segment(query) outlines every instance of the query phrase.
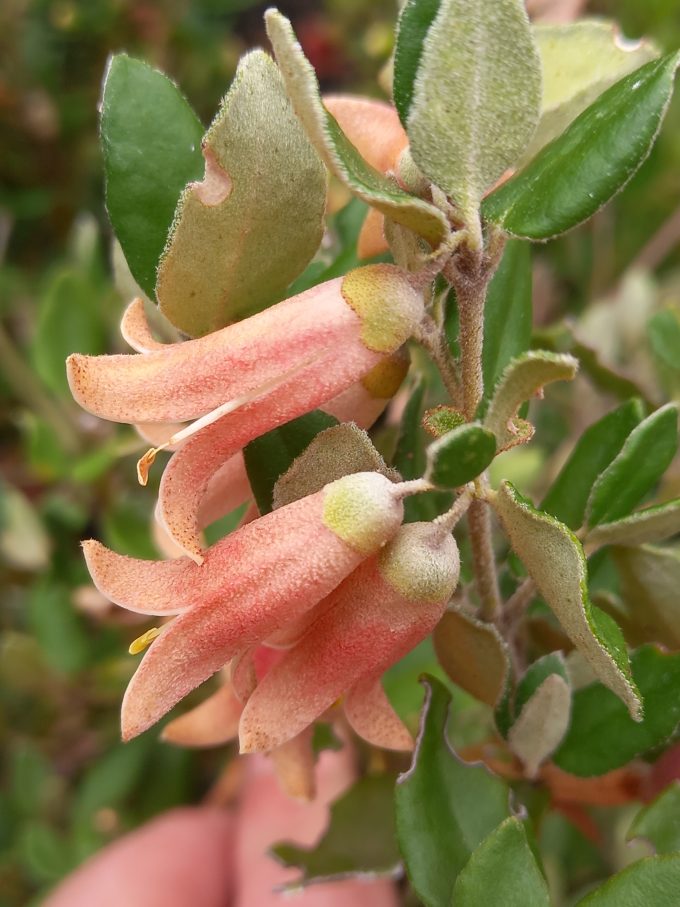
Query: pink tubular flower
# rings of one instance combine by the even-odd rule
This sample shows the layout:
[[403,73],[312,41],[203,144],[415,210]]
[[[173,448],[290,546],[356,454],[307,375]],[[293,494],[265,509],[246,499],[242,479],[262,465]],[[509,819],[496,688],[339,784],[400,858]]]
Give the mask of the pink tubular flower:
[[204,562],[200,567],[187,558],[154,562],[117,555],[95,541],[84,542],[86,560],[95,585],[110,600],[130,610],[162,616],[179,613],[179,618],[165,625],[150,647],[128,687],[123,703],[122,728],[124,739],[130,739],[148,728],[189,692],[229,662],[238,652],[266,640],[269,636],[299,618],[324,598],[366,558],[375,553],[397,530],[403,517],[404,486],[396,485],[377,473],[358,473],[333,482],[320,491],[251,522],[207,550]]
[[459,579],[459,558],[456,544],[449,532],[435,524],[414,523],[403,526],[382,552],[371,557],[334,590],[319,608],[319,615],[300,641],[267,673],[247,701],[240,723],[241,752],[270,751],[298,735],[344,694],[344,711],[354,730],[370,743],[388,748],[407,749],[413,746],[411,736],[393,711],[379,681],[386,670],[428,636],[441,617]]

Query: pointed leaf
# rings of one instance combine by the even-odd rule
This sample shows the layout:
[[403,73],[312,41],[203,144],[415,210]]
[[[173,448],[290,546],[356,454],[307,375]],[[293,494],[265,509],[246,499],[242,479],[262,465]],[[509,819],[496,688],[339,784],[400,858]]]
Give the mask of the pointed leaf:
[[626,184],[648,156],[659,132],[672,94],[675,74],[680,58],[677,53],[646,64],[611,87],[578,117],[563,134],[548,145],[519,173],[486,198],[482,208],[484,217],[512,235],[537,240],[552,238],[587,220]]
[[531,778],[535,777],[542,763],[548,759],[561,742],[569,726],[570,714],[571,692],[569,685],[559,674],[551,673],[540,685],[523,706],[508,734],[508,743],[511,749],[524,765],[527,776]]
[[437,487],[448,489],[458,488],[471,481],[482,473],[492,461],[496,453],[496,439],[494,434],[477,423],[469,423],[454,429],[429,445],[427,452],[428,463],[425,478]]
[[321,242],[326,196],[326,178],[323,165],[308,140],[288,100],[279,71],[270,57],[258,49],[242,57],[232,85],[202,143],[206,169],[203,182],[190,184],[182,195],[158,272],[157,293],[161,309],[174,325],[192,336],[205,334],[259,311],[278,300],[288,284],[303,271]]
[[680,889],[680,854],[650,857],[636,862],[611,878],[606,883],[578,902],[576,907],[640,907],[646,905],[657,907],[676,907],[678,890]]
[[587,507],[587,524],[592,527],[600,523],[611,522],[627,515],[658,482],[674,457],[678,446],[678,410],[676,404],[667,404],[648,417],[631,432],[620,452],[593,485]]
[[494,390],[484,421],[484,426],[496,435],[499,451],[528,439],[533,431],[529,428],[529,434],[522,430],[528,424],[516,418],[521,405],[540,391],[546,384],[561,380],[572,380],[578,369],[578,361],[569,355],[549,353],[544,351],[532,351],[516,358],[505,368]]
[[586,559],[580,542],[566,526],[544,512],[537,510],[507,482],[503,482],[493,502],[514,550],[522,560],[541,594],[574,644],[582,653],[599,679],[624,701],[632,716],[639,721],[641,714],[640,697],[631,676],[625,642],[616,623],[591,603],[588,596]]
[[680,498],[638,511],[623,519],[599,524],[587,537],[588,543],[602,545],[639,545],[663,540],[680,533]]
[[531,663],[519,681],[515,690],[507,690],[502,701],[498,703],[495,717],[497,726],[502,735],[506,738],[512,725],[526,704],[547,678],[554,674],[558,675],[568,684],[569,680],[562,652],[551,652]]
[[460,611],[452,610],[445,613],[433,634],[433,642],[438,661],[451,680],[471,695],[491,706],[495,705],[507,681],[510,663],[506,644],[494,625],[480,621]]
[[519,819],[513,817],[505,820],[477,847],[456,880],[451,903],[458,907],[478,907],[496,904],[505,907],[550,907],[550,899],[546,882],[527,839],[526,831]]
[[148,296],[154,298],[157,265],[164,247],[180,194],[189,181],[202,178],[203,160],[201,153],[202,125],[175,85],[164,75],[145,64],[119,53],[110,59],[104,83],[101,113],[101,138],[105,165],[107,210],[133,277]]
[[511,241],[507,244],[502,260],[489,286],[484,309],[483,369],[485,400],[489,399],[502,373],[511,360],[529,349],[532,327],[532,285],[531,252],[529,244],[519,241]]
[[660,795],[637,814],[626,837],[628,841],[637,838],[645,838],[651,843],[658,854],[665,854],[675,852],[680,852],[680,781],[674,780]]
[[490,773],[484,766],[463,763],[450,749],[446,733],[451,697],[441,682],[430,677],[423,680],[427,695],[414,760],[409,771],[399,777],[395,794],[397,836],[411,882],[418,896],[427,907],[442,907],[450,904],[455,880],[476,848],[509,814],[508,789],[504,782]]
[[310,140],[329,168],[355,195],[390,218],[424,237],[432,246],[436,246],[449,234],[445,216],[432,205],[401,190],[396,183],[372,168],[361,156],[323,105],[314,71],[304,55],[288,20],[275,10],[269,10],[265,16],[268,34],[295,110]]
[[476,210],[484,193],[523,153],[535,130],[540,114],[541,84],[540,61],[523,4],[520,0],[479,0],[474,5],[464,0],[443,0],[424,37],[406,122],[414,161],[426,176],[452,197],[468,218]]
[[575,531],[582,525],[591,488],[599,476],[619,453],[627,437],[642,420],[644,414],[640,400],[634,399],[626,402],[588,427],[579,439],[568,459],[541,504],[541,509],[551,514]]
[[244,449],[244,459],[249,480],[260,514],[269,513],[273,508],[273,498],[275,486],[280,477],[284,475],[298,456],[303,452],[319,433],[337,424],[337,419],[319,410],[315,410],[272,430],[250,442]]
[[680,649],[680,598],[677,593],[680,588],[680,551],[676,548],[666,548],[644,545],[640,547],[615,548],[612,553],[621,581],[621,594],[627,606],[630,620],[643,639],[660,642],[672,649]]
[[571,726],[563,743],[555,754],[554,761],[562,769],[576,775],[587,776],[604,774],[626,764],[632,759],[662,745],[676,732],[680,719],[680,700],[677,695],[680,678],[680,655],[665,654],[653,646],[644,646],[631,656],[632,672],[645,706],[644,720],[636,723],[632,720],[619,700],[600,684],[595,683],[576,691],[573,697]]

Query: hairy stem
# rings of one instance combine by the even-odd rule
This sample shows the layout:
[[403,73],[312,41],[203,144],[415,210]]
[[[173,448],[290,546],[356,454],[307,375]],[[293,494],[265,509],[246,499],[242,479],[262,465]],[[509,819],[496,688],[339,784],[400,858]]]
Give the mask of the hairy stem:
[[443,331],[439,329],[432,317],[428,313],[421,322],[416,338],[426,350],[437,367],[445,387],[450,396],[454,406],[461,407],[461,389],[455,365],[449,353]]
[[473,567],[482,616],[485,621],[494,622],[499,619],[501,611],[501,602],[496,569],[495,556],[492,543],[491,523],[489,509],[486,501],[476,500],[471,504],[468,514],[468,526],[473,562]]

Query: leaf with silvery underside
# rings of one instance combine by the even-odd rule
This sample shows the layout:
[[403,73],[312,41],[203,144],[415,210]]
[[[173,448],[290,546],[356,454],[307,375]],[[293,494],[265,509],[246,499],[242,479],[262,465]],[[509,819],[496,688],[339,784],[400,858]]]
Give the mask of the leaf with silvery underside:
[[641,810],[635,818],[626,836],[626,840],[630,841],[639,838],[644,838],[652,844],[657,854],[680,852],[680,781],[675,780],[655,799]]
[[636,757],[652,751],[665,744],[676,732],[680,722],[680,699],[677,694],[680,677],[680,654],[664,653],[653,645],[642,646],[631,657],[632,674],[645,706],[644,720],[637,722],[633,721],[620,700],[600,683],[594,683],[576,691],[573,697],[571,725],[565,739],[553,757],[554,762],[565,771],[584,777],[604,774],[626,764]]
[[624,702],[634,718],[640,720],[642,712],[640,697],[631,675],[625,642],[620,630],[612,618],[591,604],[588,594],[586,559],[580,542],[566,526],[548,514],[536,509],[507,482],[503,483],[491,501],[515,552],[521,559],[542,597],[550,607],[566,633],[585,658],[598,678]]
[[581,436],[541,504],[541,509],[551,514],[574,531],[582,525],[589,496],[593,485],[599,476],[619,453],[629,435],[645,416],[640,400],[634,399],[624,403],[588,427]]
[[475,698],[491,706],[495,705],[507,682],[510,665],[508,646],[494,625],[481,621],[459,610],[450,610],[445,613],[433,633],[433,642],[438,661],[450,679]]
[[541,83],[540,61],[522,0],[480,0],[472,5],[466,0],[442,0],[428,29],[421,28],[422,46],[413,80],[409,105],[401,103],[413,159],[423,173],[452,198],[468,219],[474,216],[484,194],[523,153],[532,137],[540,115]]
[[467,423],[454,429],[432,443],[427,447],[427,467],[424,478],[437,487],[445,489],[453,489],[461,487],[479,476],[490,464],[496,453],[496,439],[493,433],[477,423]]
[[203,171],[201,144],[204,129],[194,112],[173,82],[160,72],[124,54],[119,54],[110,58],[104,82],[101,110],[101,140],[104,158],[107,211],[133,277],[150,298],[154,297],[157,265],[165,245],[179,197],[189,181],[201,178]]
[[369,877],[396,876],[399,864],[399,854],[395,838],[393,802],[394,777],[390,775],[369,775],[359,781],[331,805],[328,827],[318,843],[311,847],[300,847],[291,843],[277,843],[272,848],[272,853],[284,866],[300,868],[302,875],[286,884],[286,888],[294,889],[316,883],[345,879],[355,876],[365,879]]
[[446,735],[451,696],[441,682],[426,676],[423,681],[427,694],[421,721],[421,727],[411,768],[398,778],[395,795],[397,837],[411,884],[425,907],[443,907],[450,904],[455,880],[478,845],[502,822],[509,817],[509,791],[507,785],[482,765],[464,763],[451,751]]
[[635,512],[622,519],[597,525],[587,536],[587,543],[594,545],[642,545],[663,540],[680,533],[680,498]]
[[659,56],[659,50],[648,40],[630,41],[624,38],[617,23],[605,20],[592,19],[566,24],[539,24],[533,26],[533,34],[541,56],[543,79],[543,96],[540,122],[528,149],[520,162],[521,167],[534,156],[539,150],[562,133],[571,122],[613,84],[629,73]]
[[576,907],[653,907],[676,907],[678,891],[680,887],[680,853],[651,857],[635,862],[619,873],[610,878],[606,883],[576,903]]
[[578,362],[571,355],[550,353],[543,351],[532,351],[513,359],[504,370],[493,392],[483,423],[486,428],[495,434],[499,451],[529,439],[533,433],[533,428],[517,417],[521,405],[541,390],[548,383],[560,380],[570,380],[574,378],[578,369]]
[[456,880],[451,903],[457,907],[480,907],[484,905],[502,905],[506,907],[550,907],[550,898],[547,884],[528,839],[525,827],[518,818],[510,817],[499,825],[475,850]]
[[561,652],[551,652],[533,662],[527,669],[519,681],[514,692],[508,689],[503,701],[499,702],[495,718],[497,727],[503,736],[507,737],[509,730],[523,708],[545,680],[553,674],[559,675],[565,682],[569,683],[565,662]]
[[612,549],[612,555],[620,578],[621,596],[626,607],[627,618],[641,638],[651,641],[657,641],[674,650],[680,649],[680,597],[678,593],[680,586],[680,550],[675,547],[659,547],[651,545],[642,545],[638,547],[616,547]]
[[529,349],[532,330],[532,284],[531,251],[529,244],[521,241],[509,241],[506,246],[501,262],[489,286],[484,309],[484,332],[482,361],[484,385],[484,401],[482,414],[500,376],[511,360]]
[[244,449],[244,458],[249,480],[260,514],[269,513],[273,507],[273,499],[275,486],[280,477],[285,474],[297,457],[303,452],[319,433],[339,423],[335,418],[318,409],[304,415],[266,433],[250,442]]
[[659,132],[673,92],[675,74],[680,58],[678,52],[646,64],[609,88],[569,126],[564,133],[542,149],[526,167],[488,196],[481,207],[484,219],[495,224],[510,235],[535,240],[546,240],[559,235],[587,220],[624,187],[648,156]]
[[290,97],[298,117],[310,140],[328,167],[353,194],[385,215],[422,236],[435,248],[449,235],[449,227],[443,214],[431,204],[405,192],[393,181],[371,167],[361,156],[323,105],[315,73],[297,41],[289,21],[275,10],[269,10],[265,15],[268,36],[271,42]]
[[202,182],[191,183],[183,193],[159,267],[156,291],[162,311],[174,325],[192,336],[208,333],[259,311],[280,299],[287,285],[302,272],[321,244],[326,198],[326,172],[295,115],[276,65],[266,53],[256,50],[242,58],[230,89],[203,141],[206,174]]
[[594,483],[586,509],[586,522],[591,528],[601,523],[609,523],[629,515],[631,511],[656,485],[672,461],[678,446],[678,408],[676,404],[667,404],[653,413],[632,430],[619,453]]

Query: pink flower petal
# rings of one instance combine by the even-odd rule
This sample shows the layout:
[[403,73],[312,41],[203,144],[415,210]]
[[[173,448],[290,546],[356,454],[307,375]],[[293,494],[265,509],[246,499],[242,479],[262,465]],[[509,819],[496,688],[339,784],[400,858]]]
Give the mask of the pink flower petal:
[[229,742],[238,736],[238,727],[243,705],[232,689],[231,684],[227,682],[199,705],[166,725],[162,733],[162,740],[181,746],[198,748],[218,746]]
[[413,737],[394,710],[386,695],[378,677],[364,679],[355,684],[348,693],[344,702],[344,711],[350,725],[357,734],[372,745],[387,749],[410,751],[414,745]]
[[281,789],[288,797],[308,802],[313,800],[316,794],[315,773],[315,759],[312,743],[312,728],[307,728],[300,734],[271,752],[270,757]]
[[146,314],[144,300],[138,296],[126,308],[121,321],[120,328],[122,337],[135,352],[144,353],[165,349],[171,344],[166,344],[159,341],[153,336]]

